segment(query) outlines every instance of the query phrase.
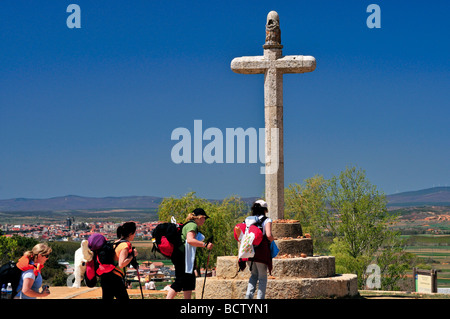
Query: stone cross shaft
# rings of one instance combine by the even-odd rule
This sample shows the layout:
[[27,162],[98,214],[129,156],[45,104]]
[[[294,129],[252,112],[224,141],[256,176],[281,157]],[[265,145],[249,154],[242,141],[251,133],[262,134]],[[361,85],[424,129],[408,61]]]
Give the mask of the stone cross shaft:
[[231,68],[234,72],[242,74],[264,74],[264,99],[265,121],[265,188],[266,202],[268,203],[269,217],[274,220],[284,218],[284,168],[283,145],[283,74],[290,73],[304,73],[314,71],[316,64],[315,58],[311,56],[282,56],[281,34],[278,14],[274,11],[270,11],[267,17],[266,30],[266,41],[263,46],[264,52],[264,56],[255,56],[234,58],[231,63]]

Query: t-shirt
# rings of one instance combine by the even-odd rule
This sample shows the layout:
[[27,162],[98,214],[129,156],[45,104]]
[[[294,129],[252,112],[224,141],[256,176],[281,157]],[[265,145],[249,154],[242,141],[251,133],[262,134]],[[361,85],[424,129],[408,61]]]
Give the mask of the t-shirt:
[[125,276],[127,267],[120,268],[118,265],[119,258],[120,254],[123,249],[128,249],[129,245],[128,247],[129,243],[127,242],[123,242],[116,246],[115,251],[114,261],[116,266],[115,269],[114,273],[115,273],[118,275]]
[[39,290],[42,285],[42,277],[40,273],[39,272],[37,276],[35,276],[34,271],[33,269],[29,269],[31,270],[24,271],[21,276],[17,290],[18,294],[14,297],[16,298],[23,299],[36,299],[36,297],[30,297],[22,293],[22,290],[24,279],[30,278],[34,280],[31,290],[36,291],[34,292],[39,292]]
[[193,222],[188,222],[183,226],[181,236],[182,244],[178,247],[180,251],[185,252],[185,243],[187,238],[187,234],[192,231],[196,232],[195,233],[196,236],[198,232],[198,226],[195,222],[191,221]]
[[192,231],[194,231],[196,235],[198,231],[198,225],[194,222],[189,222],[185,224],[182,229],[182,233],[181,236],[183,243],[184,244],[187,238],[187,234]]

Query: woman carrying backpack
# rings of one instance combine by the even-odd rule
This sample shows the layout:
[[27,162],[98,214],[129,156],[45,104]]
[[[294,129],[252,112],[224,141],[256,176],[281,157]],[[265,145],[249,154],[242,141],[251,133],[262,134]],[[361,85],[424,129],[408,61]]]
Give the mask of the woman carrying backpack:
[[42,281],[41,271],[45,263],[48,259],[52,249],[45,244],[41,243],[36,245],[35,245],[31,251],[26,251],[17,263],[17,267],[23,271],[17,289],[17,294],[13,299],[35,299],[38,297],[46,297],[51,293],[47,288],[43,288],[41,292],[39,291],[42,285]]
[[272,269],[272,259],[270,251],[270,245],[274,238],[272,235],[272,220],[266,217],[266,213],[268,212],[267,203],[263,200],[256,200],[251,208],[252,216],[256,216],[261,220],[263,220],[262,225],[263,238],[260,244],[254,248],[256,254],[246,262],[250,268],[251,274],[249,281],[245,298],[248,299],[253,299],[256,288],[256,284],[258,283],[257,299],[264,299],[267,285],[267,272],[271,273]]
[[[193,262],[186,264],[186,259],[191,260],[195,259],[195,247],[202,247],[211,250],[214,244],[210,243],[205,243],[199,236],[198,228],[204,224],[207,218],[209,218],[203,209],[197,207],[193,212],[189,214],[183,227],[181,235],[182,243],[179,247],[174,248],[171,259],[175,267],[175,281],[170,287],[166,299],[172,299],[176,296],[178,292],[183,291],[184,299],[191,299],[192,292],[195,288],[196,279]],[[194,254],[190,258],[186,258],[186,254],[190,253]],[[190,245],[189,247],[186,243]]]
[[129,299],[125,283],[126,268],[137,255],[137,250],[132,247],[130,242],[134,240],[136,229],[136,224],[133,222],[127,222],[117,228],[117,241],[115,241],[115,248],[114,263],[115,267],[111,272],[104,273],[100,276],[102,291],[102,299],[111,300],[115,298],[117,299],[124,300]]

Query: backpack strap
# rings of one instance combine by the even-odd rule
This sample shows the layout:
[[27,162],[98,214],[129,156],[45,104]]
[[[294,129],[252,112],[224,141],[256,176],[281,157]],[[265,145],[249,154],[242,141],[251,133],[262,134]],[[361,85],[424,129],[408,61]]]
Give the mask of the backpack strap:
[[[258,215],[258,222],[256,224],[257,227],[260,228],[263,233],[264,236],[266,236],[265,232],[264,234],[263,224],[264,222],[268,217],[264,215],[262,218],[261,217],[260,219]],[[260,216],[262,216],[261,214]]]
[[[268,217],[264,215],[259,215],[258,217],[257,215],[257,220],[254,224],[258,225],[262,225],[262,224]],[[244,218],[244,220],[245,221],[241,222],[245,224],[246,223]],[[259,217],[262,216],[261,218]]]
[[96,272],[96,274],[100,276],[105,273],[108,273],[114,270],[115,269],[115,265],[111,264],[104,264],[100,263],[100,261],[98,255],[96,256],[98,265]]
[[25,256],[22,256],[18,261],[16,265],[21,271],[33,270],[35,276],[36,276],[40,273],[44,266],[45,265],[37,264],[31,264],[29,258]]
[[133,251],[132,245],[129,241],[124,239],[120,239],[120,240],[113,243],[114,250],[118,245],[120,245],[122,243],[126,242],[128,247],[127,250],[128,248],[128,255],[130,255]]
[[[259,217],[258,215],[258,221],[254,224],[258,227],[262,227],[262,226],[264,222],[268,217],[264,215],[260,215]],[[264,216],[262,217],[260,219],[260,216]]]

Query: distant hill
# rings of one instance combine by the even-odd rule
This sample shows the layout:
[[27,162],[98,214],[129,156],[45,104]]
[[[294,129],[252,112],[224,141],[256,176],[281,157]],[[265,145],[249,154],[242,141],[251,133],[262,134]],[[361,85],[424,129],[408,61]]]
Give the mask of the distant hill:
[[53,211],[76,210],[111,209],[146,209],[151,208],[156,209],[162,201],[161,197],[143,196],[109,197],[97,198],[69,195],[67,196],[57,197],[46,199],[33,199],[19,198],[4,200],[0,200],[0,211]]
[[[135,196],[113,197],[106,197],[98,198],[70,195],[45,199],[34,199],[20,198],[0,200],[0,211],[7,211],[11,212],[20,211],[54,211],[77,210],[121,209],[157,209],[163,198],[151,196]],[[434,188],[388,195],[388,206],[394,207],[429,206],[450,206],[450,187],[436,187]],[[253,201],[258,197],[241,198],[247,205],[251,205]]]
[[[76,194],[46,199],[35,199],[19,198],[0,200],[0,211],[9,212],[45,211],[89,210],[120,209],[149,209],[156,210],[159,206],[163,199],[162,197],[146,196],[105,197],[100,198],[76,196]],[[241,199],[248,205],[250,205],[258,198],[254,197],[250,197]]]
[[415,191],[405,192],[389,195],[387,196],[388,202],[388,206],[399,206],[403,207],[414,206],[450,206],[450,187],[436,187],[427,189]]

